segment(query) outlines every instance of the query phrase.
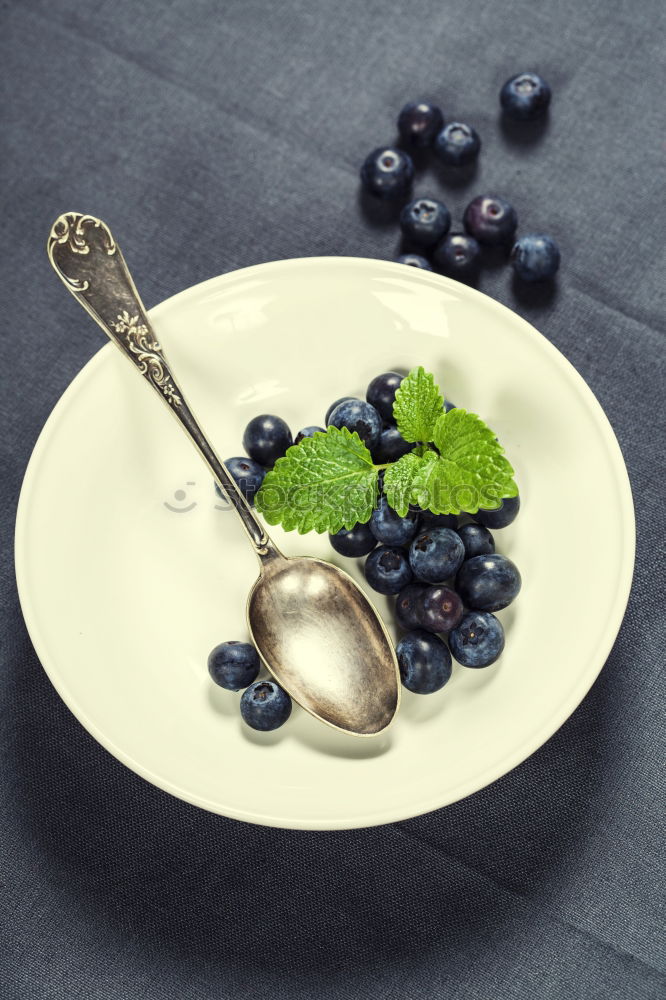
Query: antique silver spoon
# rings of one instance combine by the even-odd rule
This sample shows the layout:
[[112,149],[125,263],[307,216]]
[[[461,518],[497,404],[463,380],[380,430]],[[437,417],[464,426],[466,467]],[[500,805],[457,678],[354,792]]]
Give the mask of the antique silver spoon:
[[202,431],[184,397],[161,348],[120,251],[105,223],[91,216],[72,212],[61,215],[51,229],[47,249],[52,265],[68,289],[159,394],[184,429],[237,512],[261,564],[260,574],[249,595],[246,609],[250,634],[265,665],[293,699],[318,719],[342,731],[359,736],[372,736],[384,730],[394,717],[400,701],[400,680],[394,648],[383,622],[363,592],[348,575],[330,563],[315,558],[287,558],[277,549]]

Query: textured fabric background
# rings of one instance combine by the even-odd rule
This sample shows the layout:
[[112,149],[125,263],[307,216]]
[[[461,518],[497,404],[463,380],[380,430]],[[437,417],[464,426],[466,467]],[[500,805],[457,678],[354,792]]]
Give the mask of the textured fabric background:
[[[567,998],[632,1000],[664,996],[663,884],[664,723],[663,486],[657,444],[663,440],[664,317],[664,6],[659,0],[557,0],[413,0],[408,4],[345,0],[171,0],[26,0],[1,4],[4,137],[2,250],[5,258],[0,406],[2,433],[0,755],[0,992],[4,998],[73,1000],[276,997],[496,1000]],[[472,194],[493,188],[514,201],[524,230],[550,230],[560,242],[564,262],[556,290],[519,295],[504,265],[485,271],[480,287],[533,321],[579,369],[605,407],[626,456],[637,505],[638,553],[633,595],[615,648],[595,687],[568,723],[534,757],[490,788],[443,811],[384,828],[328,835],[254,828],[196,810],[145,783],[101,749],[62,705],[36,659],[22,621],[14,584],[11,548],[16,499],[30,451],[49,412],[76,372],[101,344],[99,335],[52,275],[43,249],[50,222],[63,210],[83,210],[107,219],[121,238],[147,305],[220,272],[275,258],[323,254],[393,257],[398,245],[396,221],[358,199],[357,167],[368,149],[393,137],[395,115],[405,100],[427,95],[477,126],[485,145],[476,177],[420,174],[417,190],[442,194],[458,218]],[[522,68],[540,69],[555,91],[548,125],[524,131],[499,124],[497,94],[503,79]],[[571,553],[580,574],[594,553]]]

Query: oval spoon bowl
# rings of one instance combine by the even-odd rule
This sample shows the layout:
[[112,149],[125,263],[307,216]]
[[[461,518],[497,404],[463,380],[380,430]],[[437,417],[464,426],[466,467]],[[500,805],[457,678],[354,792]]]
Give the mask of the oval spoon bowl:
[[[263,660],[277,671],[282,685],[288,692],[299,691],[299,703],[322,722],[361,737],[376,735],[388,727],[398,709],[400,697],[400,679],[392,640],[365,594],[353,579],[329,563],[316,559],[287,560],[277,558],[267,565],[247,599],[251,637]],[[393,674],[389,676],[386,668],[387,659],[395,664]],[[326,642],[322,641],[322,620],[326,620]],[[294,623],[292,628],[279,627],[280,622]]]

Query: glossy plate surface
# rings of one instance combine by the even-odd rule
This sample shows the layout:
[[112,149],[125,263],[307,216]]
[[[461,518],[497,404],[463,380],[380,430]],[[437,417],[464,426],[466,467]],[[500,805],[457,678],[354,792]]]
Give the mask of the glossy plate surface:
[[[151,311],[158,336],[196,413],[222,458],[240,454],[243,426],[258,412],[277,412],[296,430],[322,421],[329,402],[345,394],[363,395],[368,381],[378,372],[421,364],[435,372],[447,397],[482,416],[496,430],[515,468],[524,506],[516,523],[495,533],[497,549],[519,564],[524,587],[515,605],[499,613],[507,632],[506,651],[495,666],[475,671],[455,665],[451,681],[436,695],[418,696],[404,690],[398,719],[384,734],[366,740],[345,736],[295,708],[286,727],[271,734],[255,734],[240,722],[238,696],[214,686],[205,669],[208,652],[218,641],[247,638],[245,603],[259,567],[235,515],[217,500],[205,468],[173,419],[113,345],[104,345],[67,389],[44,427],[26,473],[17,515],[16,563],[20,597],[30,635],[48,675],[69,708],[103,746],[143,777],[189,802],[237,819],[285,827],[323,829],[356,827],[403,819],[450,803],[487,785],[534,752],[570,715],[598,675],[616,636],[628,597],[634,561],[634,517],[627,472],[613,431],[592,393],[565,358],[524,320],[489,298],[455,282],[394,263],[350,258],[313,258],[262,265],[215,278],[169,299]],[[282,551],[336,561],[362,582],[361,564],[336,555],[325,536],[298,536],[271,529]],[[393,630],[388,600],[368,591]]]

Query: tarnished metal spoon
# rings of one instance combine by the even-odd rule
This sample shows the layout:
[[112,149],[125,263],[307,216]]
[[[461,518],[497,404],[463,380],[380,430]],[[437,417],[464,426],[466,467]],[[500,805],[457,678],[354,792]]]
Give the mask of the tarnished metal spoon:
[[391,723],[400,702],[400,680],[394,648],[380,616],[359,587],[348,575],[330,563],[314,558],[287,558],[278,550],[203,433],[173,375],[142,304],[121,253],[105,223],[89,215],[66,213],[55,220],[46,246],[52,265],[65,285],[162,398],[190,438],[238,514],[261,565],[260,574],[248,597],[247,618],[251,636],[267,668],[295,701],[321,721],[355,736],[377,735]]

